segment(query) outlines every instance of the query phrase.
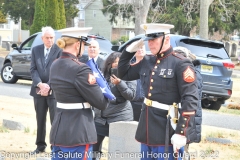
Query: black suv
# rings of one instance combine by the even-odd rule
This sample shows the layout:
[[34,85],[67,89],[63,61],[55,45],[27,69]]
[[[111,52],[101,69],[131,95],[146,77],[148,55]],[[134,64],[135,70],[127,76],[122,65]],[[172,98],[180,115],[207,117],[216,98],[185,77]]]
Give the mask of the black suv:
[[[13,51],[10,52],[5,58],[2,69],[1,70],[1,77],[4,83],[15,83],[19,80],[17,79],[22,79],[31,80],[30,70],[31,58],[31,52],[32,48],[43,43],[41,39],[42,34],[40,32],[32,35],[27,39],[19,46],[15,45],[17,44],[12,44]],[[96,35],[88,35],[88,40],[94,39],[98,41],[100,46],[100,52],[101,52],[99,56],[105,59],[106,56],[112,52],[111,48],[112,46],[111,42],[103,37]],[[57,32],[55,32],[55,40],[56,40],[61,37],[61,33]],[[85,51],[83,55],[84,56],[88,55],[87,54],[87,47],[85,47]]]
[[[227,52],[224,47],[224,44],[220,42],[200,39],[192,38],[184,36],[178,35],[170,35],[170,41],[172,47],[180,46],[188,48],[192,53],[196,55],[201,64],[199,67],[203,80],[202,104],[202,107],[215,110],[220,110],[221,104],[225,104],[225,100],[229,99],[232,93],[232,89],[233,81],[231,80],[232,70],[234,68],[234,64],[232,63],[230,58]],[[122,52],[126,46],[130,44],[135,41],[144,37],[143,34],[134,37],[122,45],[120,46],[113,46],[112,49],[118,51]],[[147,54],[150,53],[147,42],[146,40],[145,43]]]

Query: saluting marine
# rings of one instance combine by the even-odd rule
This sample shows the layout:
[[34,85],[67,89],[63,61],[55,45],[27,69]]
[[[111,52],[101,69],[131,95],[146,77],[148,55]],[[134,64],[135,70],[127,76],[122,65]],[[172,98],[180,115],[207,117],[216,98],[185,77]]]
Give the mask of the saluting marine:
[[[61,57],[53,62],[50,72],[50,84],[55,96],[57,102],[55,116],[52,126],[50,136],[50,142],[53,147],[53,159],[79,159],[90,160],[91,158],[87,157],[92,150],[92,144],[97,143],[97,136],[92,113],[91,106],[95,106],[101,110],[105,109],[108,105],[109,101],[104,96],[101,89],[96,83],[96,79],[92,73],[92,70],[85,64],[78,61],[78,56],[81,56],[84,51],[84,45],[88,45],[86,37],[91,28],[67,28],[58,31],[62,33],[62,38],[57,40],[57,45],[61,48],[63,48],[63,52]],[[63,153],[67,156],[62,157]]]
[[[135,138],[141,143],[141,153],[145,153],[141,160],[158,160],[166,158],[171,159],[179,155],[173,153],[183,152],[183,146],[185,146],[187,142],[195,138],[195,123],[194,119],[199,97],[197,88],[196,77],[193,64],[190,61],[180,54],[174,52],[170,44],[170,29],[174,27],[173,25],[165,24],[142,24],[141,26],[145,31],[145,40],[147,40],[151,55],[147,55],[138,63],[131,65],[129,62],[139,48],[144,45],[144,41],[141,39],[134,42],[125,49],[120,59],[118,67],[118,76],[125,80],[134,80],[140,78],[143,88],[145,96],[144,102]],[[157,154],[158,156],[154,156],[155,153],[168,153],[167,157],[161,156],[165,154]],[[178,110],[181,106],[180,115]],[[171,118],[170,121],[167,117]]]

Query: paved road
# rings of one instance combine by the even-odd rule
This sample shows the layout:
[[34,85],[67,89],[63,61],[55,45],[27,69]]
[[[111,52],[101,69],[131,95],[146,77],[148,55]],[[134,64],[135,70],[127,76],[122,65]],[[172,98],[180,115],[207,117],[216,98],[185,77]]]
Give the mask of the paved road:
[[3,64],[4,58],[0,57],[0,71],[1,73],[1,69]]
[[[230,115],[221,114],[216,112],[206,111],[208,110],[203,110],[203,125],[206,125],[219,127],[237,130],[240,130],[240,116]],[[32,99],[32,98],[29,94],[31,81],[29,81],[19,80],[18,83],[14,84],[7,84],[3,83],[0,79],[0,95],[3,95],[13,97],[13,102],[15,97],[27,99]]]
[[218,127],[232,129],[236,130],[240,130],[240,116],[232,115],[221,114],[209,111],[203,110],[203,120],[202,124],[205,125],[213,126]]
[[31,81],[19,80],[18,83],[14,84],[9,84],[3,83],[1,79],[0,80],[0,95],[9,96],[13,98],[13,102],[14,101],[14,97],[28,99],[32,99],[32,97],[28,94],[30,93]]

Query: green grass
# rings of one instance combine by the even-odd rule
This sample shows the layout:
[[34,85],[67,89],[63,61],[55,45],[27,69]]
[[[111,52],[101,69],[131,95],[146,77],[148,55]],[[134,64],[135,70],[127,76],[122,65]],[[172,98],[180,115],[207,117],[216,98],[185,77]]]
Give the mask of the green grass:
[[201,159],[210,158],[214,158],[214,159],[218,157],[218,151],[215,150],[217,149],[215,149],[210,145],[212,144],[206,144],[205,149],[200,151],[200,153],[199,157],[203,158]]
[[205,110],[209,112],[213,112],[219,114],[225,114],[238,115],[239,117],[240,113],[240,110],[236,109],[229,109],[226,107],[221,107],[218,111],[204,108],[202,109]]
[[29,127],[25,127],[24,129],[24,133],[29,133],[30,132],[30,128]]
[[219,111],[217,112],[228,114],[240,115],[240,110],[236,109],[229,109],[226,107],[221,107]]
[[208,134],[207,137],[216,138],[224,138],[224,133],[222,132],[212,132]]
[[6,127],[2,126],[0,126],[0,133],[9,133],[9,131]]

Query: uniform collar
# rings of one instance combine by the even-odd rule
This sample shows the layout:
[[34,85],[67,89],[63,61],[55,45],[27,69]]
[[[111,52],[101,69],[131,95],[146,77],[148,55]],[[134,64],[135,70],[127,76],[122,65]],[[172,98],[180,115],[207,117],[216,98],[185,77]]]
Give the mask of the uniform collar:
[[170,46],[166,51],[159,54],[157,54],[158,59],[162,59],[166,57],[173,52],[173,48]]

